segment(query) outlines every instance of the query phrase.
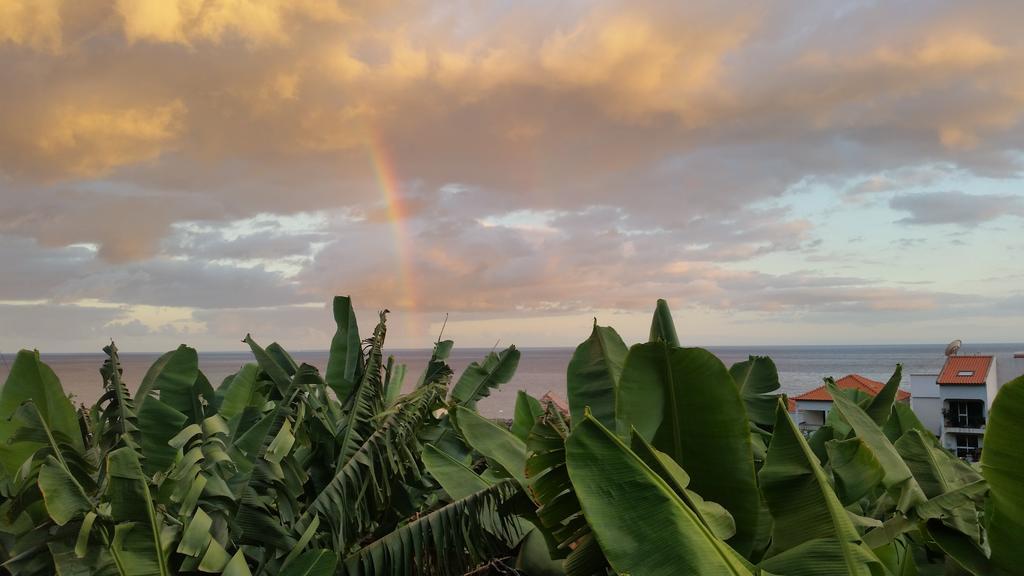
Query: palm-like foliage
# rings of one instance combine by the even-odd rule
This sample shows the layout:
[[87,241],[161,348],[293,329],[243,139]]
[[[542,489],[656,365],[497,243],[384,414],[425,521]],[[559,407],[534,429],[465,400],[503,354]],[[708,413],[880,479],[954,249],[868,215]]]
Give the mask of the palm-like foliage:
[[[101,370],[104,392],[92,409],[76,413],[52,372],[33,352],[21,353],[0,396],[5,441],[0,448],[0,565],[11,574],[169,574],[197,572],[235,574],[332,574],[337,570],[381,570],[381,566],[414,566],[432,572],[450,564],[470,568],[509,555],[522,536],[514,516],[496,512],[519,491],[510,482],[500,482],[450,504],[440,485],[423,471],[422,441],[440,430],[461,442],[443,412],[452,371],[443,360],[451,346],[442,346],[414,390],[399,396],[404,368],[383,362],[387,312],[383,312],[371,338],[361,342],[348,298],[335,301],[338,330],[333,342],[327,385],[313,366],[297,364],[278,343],[262,347],[249,335],[245,339],[256,359],[214,389],[198,366],[196,351],[184,346],[161,357],[143,378],[133,399],[113,343]],[[382,565],[380,550],[393,550],[396,542],[414,543],[405,565],[388,552]],[[509,378],[515,366],[482,379]],[[493,383],[481,385],[471,396],[483,395]]]
[[521,353],[512,346],[471,365],[451,387],[450,341],[438,341],[423,375],[402,395],[405,368],[385,356],[386,310],[369,338],[361,341],[350,299],[338,297],[333,304],[337,328],[324,378],[314,366],[299,364],[276,342],[264,347],[246,335],[255,360],[214,388],[199,368],[196,351],[184,345],[158,359],[131,393],[113,343],[101,370],[103,393],[96,405],[77,412],[37,353],[21,352],[0,395],[0,549],[1,570],[17,575],[60,574],[160,575],[186,573],[325,575],[512,573],[541,575],[670,574],[1012,574],[1019,570],[1024,542],[1024,469],[1019,440],[1024,420],[1024,378],[1005,387],[992,409],[981,472],[944,450],[904,404],[894,403],[900,370],[875,398],[829,386],[835,404],[825,427],[804,438],[786,413],[771,359],[756,356],[728,368],[706,350],[681,347],[667,303],[658,301],[648,341],[628,347],[612,328],[597,326],[575,352],[567,370],[569,414],[519,392],[511,429],[480,416],[474,406],[513,376]]

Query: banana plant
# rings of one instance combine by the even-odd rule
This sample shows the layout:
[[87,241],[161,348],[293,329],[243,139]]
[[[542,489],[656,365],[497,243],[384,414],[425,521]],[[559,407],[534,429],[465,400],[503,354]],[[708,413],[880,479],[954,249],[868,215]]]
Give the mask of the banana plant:
[[382,312],[370,337],[361,340],[351,299],[338,296],[332,305],[336,326],[325,373],[297,361],[277,342],[262,347],[250,334],[244,340],[255,358],[215,388],[201,371],[196,351],[184,345],[161,356],[132,388],[112,342],[101,370],[103,394],[93,406],[77,410],[37,352],[21,351],[0,394],[0,570],[14,575],[59,574],[163,575],[188,573],[321,575],[513,573],[540,576],[630,574],[797,574],[874,575],[1018,573],[1024,544],[1020,437],[1024,432],[1024,378],[1004,386],[991,410],[980,472],[943,449],[906,405],[894,401],[901,378],[900,367],[876,397],[827,385],[834,404],[826,426],[808,438],[802,435],[785,411],[777,370],[769,358],[755,356],[729,367],[705,349],[682,347],[667,302],[657,301],[648,341],[627,346],[613,328],[595,325],[567,366],[568,413],[519,391],[511,425],[482,417],[476,405],[513,378],[522,352],[512,346],[471,364],[456,380],[447,362],[453,342],[438,340],[425,370],[403,395],[406,369],[385,354],[387,310]]

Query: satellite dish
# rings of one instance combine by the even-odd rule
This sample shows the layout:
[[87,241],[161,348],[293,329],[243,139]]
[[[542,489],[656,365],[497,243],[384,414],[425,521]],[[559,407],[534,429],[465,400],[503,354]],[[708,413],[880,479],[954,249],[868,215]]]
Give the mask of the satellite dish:
[[945,349],[944,355],[948,357],[956,355],[961,347],[963,342],[959,339],[956,339],[949,343]]

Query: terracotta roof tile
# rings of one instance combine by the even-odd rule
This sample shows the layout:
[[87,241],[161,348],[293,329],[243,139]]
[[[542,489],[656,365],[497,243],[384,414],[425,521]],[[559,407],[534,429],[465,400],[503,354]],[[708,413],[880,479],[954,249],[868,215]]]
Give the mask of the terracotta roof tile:
[[944,366],[937,379],[937,385],[983,385],[986,381],[993,357],[988,355],[982,356],[955,355],[948,357]]
[[[845,389],[858,389],[872,396],[876,396],[880,390],[884,387],[884,383],[856,374],[850,374],[836,381],[836,385],[840,388]],[[833,401],[825,386],[821,386],[805,393],[794,397],[793,400],[804,401]],[[907,400],[911,397],[910,393],[903,390],[898,390],[896,396],[896,400],[901,401]]]

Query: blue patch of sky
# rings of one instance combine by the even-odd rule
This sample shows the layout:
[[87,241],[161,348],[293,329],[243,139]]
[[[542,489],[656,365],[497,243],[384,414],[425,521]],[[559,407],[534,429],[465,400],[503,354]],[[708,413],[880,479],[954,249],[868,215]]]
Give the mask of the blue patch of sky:
[[864,181],[864,177],[830,183],[806,180],[794,186],[780,199],[757,204],[755,208],[786,207],[791,218],[811,221],[810,240],[802,250],[773,252],[725,266],[774,274],[782,274],[812,271],[817,274],[860,277],[884,285],[919,285],[931,291],[973,293],[994,296],[1011,293],[1014,287],[993,283],[992,279],[1024,272],[1024,266],[1007,256],[1024,245],[1024,234],[1020,216],[1008,215],[972,226],[954,224],[920,225],[902,221],[908,214],[891,208],[889,202],[894,195],[959,190],[969,194],[992,194],[1024,197],[1024,183],[1019,179],[998,179],[975,176],[961,172],[948,172],[938,179],[919,184],[908,184],[886,191],[864,193],[853,197],[847,192],[852,186]]

